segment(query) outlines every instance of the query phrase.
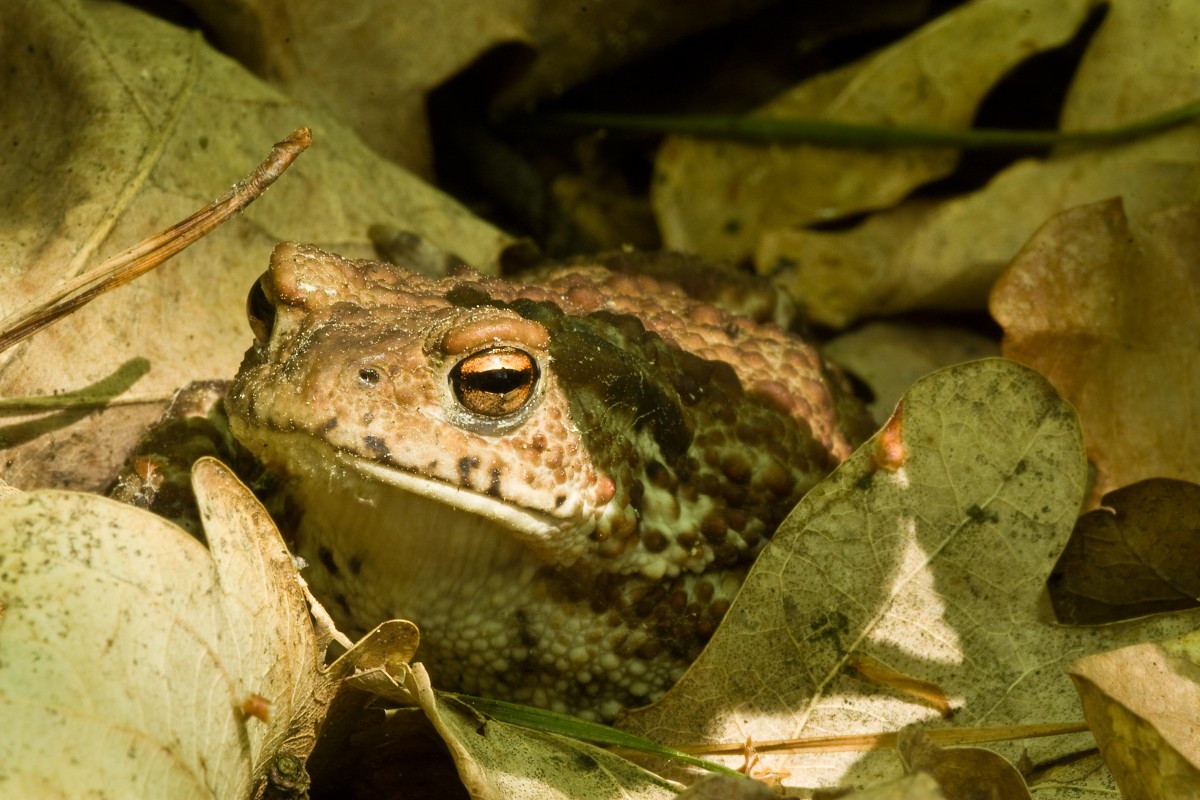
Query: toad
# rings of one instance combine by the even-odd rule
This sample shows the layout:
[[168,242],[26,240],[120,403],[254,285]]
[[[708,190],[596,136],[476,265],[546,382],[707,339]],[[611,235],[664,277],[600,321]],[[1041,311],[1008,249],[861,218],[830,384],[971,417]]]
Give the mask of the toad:
[[279,479],[292,509],[294,550],[309,563],[308,581],[342,626],[358,633],[392,617],[413,620],[423,633],[418,655],[439,687],[603,719],[658,698],[682,674],[715,630],[756,556],[794,504],[868,433],[865,415],[840,376],[805,339],[688,297],[677,285],[588,265],[564,267],[523,285],[468,272],[434,280],[379,262],[344,259],[309,246],[282,244],[249,300],[255,340],[225,400],[233,435]]

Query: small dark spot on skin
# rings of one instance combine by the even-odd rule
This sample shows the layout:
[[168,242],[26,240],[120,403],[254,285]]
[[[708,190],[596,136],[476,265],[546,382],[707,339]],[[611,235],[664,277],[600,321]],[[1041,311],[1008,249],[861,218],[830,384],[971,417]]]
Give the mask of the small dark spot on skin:
[[721,470],[730,481],[740,484],[748,484],[753,476],[753,468],[751,463],[745,455],[739,453],[728,456],[721,460]]
[[320,547],[317,552],[318,558],[327,571],[332,575],[336,575],[340,572],[339,568],[334,559],[330,550],[325,547]]
[[642,545],[648,552],[655,553],[661,552],[667,547],[667,541],[664,535],[660,531],[652,530],[645,533],[642,539]]
[[379,372],[372,368],[363,368],[359,370],[358,376],[361,383],[366,386],[373,387],[379,383],[381,377]]
[[382,458],[387,458],[391,453],[384,439],[371,435],[366,435],[363,440],[366,447],[373,452]]
[[1021,459],[1017,464],[1014,469],[1014,474],[1018,475],[1022,474],[1026,471],[1028,467],[1027,463],[1025,459]]
[[357,555],[349,557],[348,566],[351,573],[356,576],[360,575],[363,564],[362,558]]
[[338,426],[338,419],[335,417],[331,417],[322,424],[320,428],[320,432],[328,432],[334,429]]
[[740,552],[736,545],[726,542],[718,546],[714,547],[714,562],[723,566],[731,566],[740,560]]
[[539,638],[533,630],[529,617],[528,612],[521,610],[517,610],[515,614],[518,628],[518,637],[521,644],[527,648],[533,648],[537,646],[539,642]]
[[651,460],[646,463],[645,470],[646,476],[650,483],[655,486],[661,488],[670,488],[671,480],[671,474],[668,468],[658,460]]
[[736,218],[730,218],[723,224],[722,228],[725,233],[732,234],[738,233],[742,229],[742,224],[740,220]]
[[557,495],[554,500],[554,504],[555,508],[560,507],[566,501],[567,497],[564,495]]
[[978,505],[972,505],[967,511],[968,518],[977,523],[995,523],[999,521],[999,515],[996,511],[982,508]]
[[470,483],[470,473],[479,466],[479,459],[474,457],[461,457],[458,461],[457,466],[460,482],[460,484],[466,485]]
[[728,524],[724,516],[720,510],[713,510],[701,521],[700,532],[710,544],[719,544],[724,542],[727,536]]
[[637,648],[637,654],[641,659],[650,660],[658,656],[663,646],[657,640],[649,640]]
[[873,472],[867,472],[855,481],[855,488],[864,491],[869,490],[873,484],[874,474]]
[[493,468],[490,474],[490,481],[486,493],[489,496],[496,498],[501,497],[501,470]]
[[352,613],[345,595],[341,593],[339,593],[333,596],[335,602],[346,616],[351,616]]

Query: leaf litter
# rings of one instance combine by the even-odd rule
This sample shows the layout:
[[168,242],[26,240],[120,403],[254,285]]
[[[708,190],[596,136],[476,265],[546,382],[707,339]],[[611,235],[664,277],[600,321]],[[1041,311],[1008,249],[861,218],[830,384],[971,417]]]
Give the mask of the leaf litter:
[[[1062,665],[1071,658],[1124,644],[1183,635],[1196,627],[1195,614],[1177,614],[1095,629],[1053,627],[1037,604],[1040,584],[1060,549],[1082,490],[1081,457],[1067,408],[1035,377],[1000,362],[982,362],[918,384],[871,451],[862,451],[797,510],[796,533],[779,533],[789,548],[771,547],[775,560],[757,568],[753,592],[734,608],[744,619],[722,628],[724,655],[705,656],[661,708],[631,714],[630,725],[673,733],[676,741],[693,741],[698,730],[711,739],[764,741],[820,733],[895,730],[910,722],[946,727],[929,703],[897,692],[900,675],[939,687],[956,712],[953,725],[1015,726],[1048,721],[1079,721],[1079,700],[1063,687]],[[1113,189],[1118,175],[1136,213],[1192,196],[1195,132],[1177,131],[1140,144],[1020,162],[975,196],[942,204],[904,203],[846,234],[771,229],[750,244],[761,265],[784,265],[802,275],[789,247],[825,254],[824,268],[833,268],[840,253],[857,253],[870,274],[865,299],[819,301],[817,319],[837,323],[874,309],[977,302],[998,267],[1051,212]],[[101,116],[86,147],[67,137],[68,152],[108,153],[116,179],[93,194],[65,181],[70,224],[41,240],[20,234],[7,240],[23,257],[11,263],[76,264],[139,236],[113,233],[155,217],[175,196],[213,194],[229,177],[191,188],[176,179],[203,161],[189,138],[176,135],[190,115],[220,116],[195,101],[218,86],[264,108],[295,108],[169,28],[139,16],[185,70],[156,95],[124,73],[117,83],[96,80],[100,98],[136,87],[140,106],[177,115],[143,122],[142,134],[115,133],[119,115]],[[1128,2],[1113,6],[1077,77],[1062,125],[1091,127],[1127,120],[1194,92],[1180,55],[1195,14],[1164,5],[1144,14]],[[252,211],[238,242],[327,236],[326,245],[347,252],[366,245],[357,221],[387,219],[367,202],[345,214],[356,221],[337,233],[342,207],[361,201],[361,193],[336,189],[304,187],[276,212]],[[812,787],[895,778],[901,768],[894,754],[764,757],[790,785]],[[304,671],[293,673],[297,697],[271,703],[264,723],[255,699],[277,697],[258,688],[225,693],[245,725],[263,725],[258,756],[270,750],[262,742],[311,738],[318,712],[298,700],[309,692]],[[1112,785],[1092,760],[1070,776],[1048,760],[1087,751],[1086,737],[1026,743],[1037,797],[1102,796]],[[116,5],[101,11],[64,1],[53,5],[42,32],[67,19],[85,31],[83,51],[118,52],[107,37],[135,13]],[[70,374],[98,379],[101,365],[116,363],[54,341],[50,350],[21,353],[14,362],[29,371],[43,352],[60,352],[81,362]],[[420,198],[413,213],[427,221],[445,214],[444,240],[457,246],[474,223],[463,211],[431,204],[424,218]],[[1139,740],[1182,760],[1175,774],[1188,777],[1195,756],[1171,739],[1164,746],[1158,722],[1137,722]],[[44,204],[54,199],[20,171],[29,162],[54,173],[54,155],[30,150],[26,161],[9,164],[18,190]],[[862,797],[942,796],[915,776],[894,791],[879,783]],[[1092,722],[1123,789],[1138,765],[1104,742],[1104,723]],[[979,1],[939,25],[977,25],[1004,5]],[[944,153],[921,163],[904,153],[919,185],[946,168]],[[1042,458],[1046,495],[1040,508],[1024,459],[1031,452]],[[1153,44],[1144,77],[1116,68],[1129,53]],[[817,93],[823,101],[856,84],[853,70],[829,77]],[[209,264],[236,261],[257,273],[266,257],[252,259],[250,249],[222,257],[208,250]],[[506,239],[480,226],[482,263],[492,261]],[[231,782],[262,774],[262,763],[221,752],[238,763]],[[116,141],[148,142],[138,161],[100,146]],[[472,752],[479,788],[489,784],[494,763]],[[397,644],[384,672],[406,674],[406,645]],[[1090,719],[1117,714],[1082,688]],[[240,120],[254,151],[292,125],[260,135]],[[880,207],[897,202],[909,191],[884,181],[866,190],[894,192]],[[951,112],[969,114],[981,88],[975,85]],[[166,364],[191,378],[199,377],[188,355]],[[1152,721],[1158,711],[1137,698],[1120,700]],[[121,186],[146,184],[153,190],[145,199],[121,194]],[[1142,645],[1141,663],[1175,645]],[[239,332],[223,352],[228,359],[239,353],[246,337]],[[154,296],[192,298],[165,282]],[[1149,670],[1144,683],[1149,693],[1168,677]],[[378,183],[380,166],[363,157],[370,177],[362,186]],[[1016,763],[1020,749],[1015,745],[992,748]],[[363,662],[369,649],[344,660],[343,670]],[[867,657],[885,670],[851,670]],[[198,78],[211,73],[238,79],[214,84]],[[137,328],[137,347],[160,341]],[[1116,666],[1110,684],[1139,666]],[[933,28],[908,43],[938,41]],[[26,13],[32,6],[21,2],[1,13]],[[1035,419],[1058,434],[1029,430]],[[899,268],[909,282],[896,284],[889,275]],[[988,548],[987,531],[1005,530]],[[729,641],[741,648],[741,660],[730,656]],[[814,519],[815,507],[828,512],[830,520]],[[98,425],[75,441],[104,433]],[[1186,677],[1186,660],[1170,662]],[[471,741],[469,721],[463,724],[464,741]],[[870,100],[886,109],[892,99]],[[1087,414],[1083,426],[1092,452]],[[896,491],[901,474],[909,484]]]

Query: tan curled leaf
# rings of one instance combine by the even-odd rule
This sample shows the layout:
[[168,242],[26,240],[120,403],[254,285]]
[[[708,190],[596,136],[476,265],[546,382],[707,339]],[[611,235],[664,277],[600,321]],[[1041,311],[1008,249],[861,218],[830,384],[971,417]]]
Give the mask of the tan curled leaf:
[[281,752],[304,758],[313,741],[306,705],[318,664],[307,609],[286,549],[265,512],[225,469],[214,462],[197,468],[197,483],[213,553],[180,530],[145,512],[92,494],[42,491],[0,499],[0,719],[0,795],[15,797],[246,797]]
[[[914,384],[885,428],[802,500],[758,561],[709,646],[662,702],[631,714],[621,726],[668,743],[771,741],[823,736],[885,733],[915,723],[988,727],[1079,722],[1078,700],[1062,670],[1073,658],[1123,642],[1139,641],[1196,626],[1199,615],[1181,615],[1090,630],[1048,625],[1039,611],[1044,582],[1068,535],[1082,496],[1085,476],[1081,434],[1073,411],[1040,375],[1014,362],[992,359],[946,368]],[[899,766],[891,753],[761,755],[766,764],[815,785],[869,784],[895,775]],[[859,677],[849,668],[858,655],[941,688],[956,713],[950,722],[922,701]],[[1035,764],[1090,747],[1084,735],[1001,744],[991,747],[1013,761],[1024,749]]]
[[954,364],[999,355],[999,348],[993,340],[965,328],[924,322],[917,324],[907,322],[882,320],[870,322],[838,336],[822,347],[822,352],[854,375],[869,387],[873,395],[869,408],[873,418],[881,423],[886,420],[903,393],[918,379],[940,368]]
[[[150,369],[100,417],[92,406],[53,416],[41,431],[0,430],[0,447],[26,446],[6,453],[5,478],[24,488],[48,484],[99,489],[133,440],[131,431],[153,419],[170,392],[192,380],[231,377],[251,339],[243,314],[247,290],[266,267],[271,249],[280,240],[310,241],[350,255],[369,255],[368,226],[377,222],[407,228],[480,267],[494,266],[508,239],[435,190],[376,155],[338,120],[289,99],[207,45],[204,39],[125,5],[74,0],[16,0],[0,4],[0,120],[7,144],[0,166],[0,260],[6,271],[0,317],[61,282],[184,218],[226,190],[264,157],[273,143],[304,124],[313,127],[315,143],[285,177],[247,211],[154,272],[109,295],[0,356],[0,397],[47,396],[91,385],[140,358]],[[125,423],[121,418],[140,410],[140,420]]]
[[[742,259],[752,255],[764,233],[892,205],[920,185],[952,171],[958,159],[953,150],[916,149],[863,151],[814,146],[776,147],[675,138],[666,141],[657,161],[653,200],[667,246],[716,258]],[[852,65],[807,81],[760,110],[763,116],[818,117],[835,121],[949,128],[968,128],[979,103],[1004,74],[1031,54],[1065,42],[1082,22],[1095,0],[1073,0],[1039,7],[1035,14],[1019,0],[980,0],[945,14],[903,40]]]
[[996,753],[980,747],[941,747],[932,742],[918,729],[908,729],[900,733],[898,748],[910,771],[927,773],[933,777],[948,800],[968,800],[975,797],[986,797],[990,800],[1031,800],[1030,792],[1020,772],[1008,761]]
[[775,800],[778,796],[770,787],[760,781],[748,780],[727,775],[713,774],[701,779],[677,796],[678,800]]
[[1200,676],[1200,633],[1193,633],[1177,640],[1136,645],[1083,658],[1069,669],[1083,702],[1083,707],[1108,766],[1116,778],[1123,797],[1129,800],[1180,800],[1200,796]]
[[[763,234],[754,259],[760,271],[787,274],[785,283],[797,297],[805,298],[815,320],[837,326],[862,316],[920,308],[980,308],[995,277],[1043,222],[1065,208],[1123,195],[1132,213],[1140,214],[1200,199],[1200,126],[1190,125],[1147,138],[1104,148],[1055,150],[1048,158],[1022,159],[1001,172],[982,190],[936,203],[921,199],[872,216],[853,230],[827,233],[779,225]],[[1184,0],[1147,5],[1139,0],[1113,1],[1075,74],[1059,122],[1063,131],[1093,130],[1138,120],[1200,99],[1200,72],[1195,41],[1200,34],[1200,6]],[[977,3],[961,7],[962,16],[978,16],[987,4]],[[1031,10],[1033,17],[1056,13],[1047,4]]]
[[1080,413],[1088,456],[1098,471],[1088,507],[1094,507],[1100,496],[1118,487],[1155,476],[1200,482],[1195,452],[1200,445],[1200,375],[1194,354],[1200,346],[1200,300],[1195,289],[1200,276],[1200,205],[1175,207],[1129,220],[1120,201],[1113,200],[1068,210],[1049,221],[1025,247],[997,283],[991,298],[991,312],[1005,329],[1002,353],[1042,371]]
[[1093,624],[1200,606],[1200,485],[1165,479],[1150,479],[1106,494],[1101,501],[1102,507],[1080,516],[1067,546],[1051,574],[1049,588],[1057,619],[1068,624]]
[[896,779],[859,791],[844,795],[838,795],[844,800],[949,800],[939,787],[936,780],[928,774],[918,773]]

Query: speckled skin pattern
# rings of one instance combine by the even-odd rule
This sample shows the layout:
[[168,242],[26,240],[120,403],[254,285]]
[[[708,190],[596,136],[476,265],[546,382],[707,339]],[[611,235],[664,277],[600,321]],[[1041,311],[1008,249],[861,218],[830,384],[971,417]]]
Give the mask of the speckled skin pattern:
[[[659,697],[683,672],[714,631],[756,555],[797,500],[869,433],[862,409],[812,346],[772,325],[756,323],[690,299],[674,285],[585,265],[565,268],[525,285],[469,274],[434,280],[382,263],[346,260],[308,246],[279,245],[261,285],[275,317],[248,354],[225,402],[235,436],[281,478],[296,513],[295,549],[311,564],[305,575],[340,623],[358,633],[394,616],[413,620],[423,631],[418,659],[427,664],[436,686],[605,719]],[[531,363],[526,399],[500,415],[476,414],[456,391],[456,364],[490,351]]]

